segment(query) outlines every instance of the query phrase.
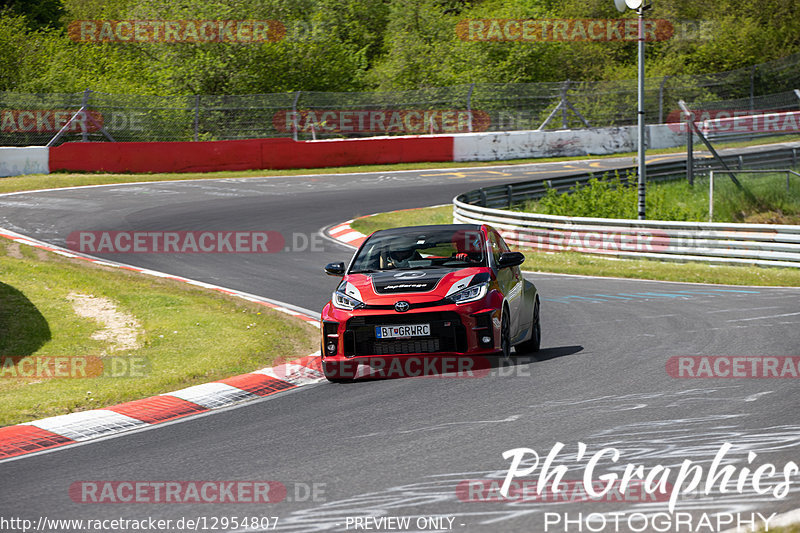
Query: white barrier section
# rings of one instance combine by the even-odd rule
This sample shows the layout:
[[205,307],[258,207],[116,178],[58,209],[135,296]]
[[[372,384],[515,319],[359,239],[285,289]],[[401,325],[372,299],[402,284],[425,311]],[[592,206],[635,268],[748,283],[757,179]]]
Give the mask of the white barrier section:
[[35,146],[33,147],[0,147],[0,177],[5,177],[29,174],[45,174],[49,173],[49,148],[42,146]]
[[514,212],[468,204],[455,198],[454,202],[454,223],[478,224],[487,223],[498,229],[509,244],[546,252],[570,251],[628,258],[645,258],[672,261],[696,261],[723,264],[751,264],[800,268],[800,225],[779,225],[685,222],[568,217],[533,213]]
[[[638,146],[638,132],[636,126],[597,128],[574,130],[540,131],[488,132],[465,134],[454,134],[454,161],[486,161],[524,158],[602,155],[636,151]],[[666,125],[653,125],[646,128],[646,142],[649,148],[653,149],[675,147],[685,143],[685,135]]]
[[[686,128],[684,124],[680,123],[674,123],[670,124],[658,124],[646,126],[647,149],[659,149],[676,147],[681,146],[686,144]],[[695,142],[700,142],[698,137],[695,135]]]

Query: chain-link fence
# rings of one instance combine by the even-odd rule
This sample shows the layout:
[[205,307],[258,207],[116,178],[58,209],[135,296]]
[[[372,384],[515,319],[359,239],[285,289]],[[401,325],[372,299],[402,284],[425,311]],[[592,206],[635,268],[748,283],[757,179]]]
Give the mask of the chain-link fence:
[[[304,92],[218,96],[201,95],[189,96],[125,95],[87,91],[75,94],[40,94],[0,93],[0,145],[13,146],[56,144],[66,141],[178,141],[286,137],[301,139],[394,135],[454,133],[618,126],[636,124],[637,94],[636,80],[611,81],[497,84],[484,83],[394,92]],[[645,79],[646,123],[680,122],[679,99],[685,100],[691,109],[710,112],[710,118],[737,111],[759,112],[800,110],[800,97],[794,90],[800,88],[800,54],[738,70],[705,75],[669,76]]]

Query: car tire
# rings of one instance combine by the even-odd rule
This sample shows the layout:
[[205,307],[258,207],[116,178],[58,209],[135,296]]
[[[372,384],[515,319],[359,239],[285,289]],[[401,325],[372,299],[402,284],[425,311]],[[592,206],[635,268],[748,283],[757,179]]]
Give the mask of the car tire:
[[501,346],[500,355],[506,358],[510,357],[511,353],[510,330],[510,321],[508,315],[508,309],[504,307],[501,319]]
[[541,345],[541,332],[540,309],[540,305],[538,295],[534,304],[532,329],[533,328],[531,339],[516,345],[517,353],[528,353],[539,352]]

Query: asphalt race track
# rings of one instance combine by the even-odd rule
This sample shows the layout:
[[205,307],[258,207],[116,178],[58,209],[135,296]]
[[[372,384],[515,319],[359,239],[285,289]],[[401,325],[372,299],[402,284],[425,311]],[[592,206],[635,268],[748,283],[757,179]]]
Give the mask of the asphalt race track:
[[[628,531],[631,512],[672,521],[670,531],[719,531],[736,523],[703,529],[699,521],[780,513],[800,507],[800,473],[789,477],[789,494],[777,499],[772,491],[756,494],[746,469],[773,463],[777,476],[762,478],[761,489],[784,482],[783,469],[791,460],[800,464],[800,402],[796,378],[679,378],[668,373],[669,358],[689,356],[800,356],[800,289],[715,286],[529,274],[542,295],[543,350],[535,356],[499,361],[488,375],[478,378],[393,379],[340,385],[321,383],[213,414],[0,463],[0,516],[33,519],[184,519],[278,516],[278,531]],[[246,179],[119,185],[0,196],[0,226],[61,246],[72,231],[274,230],[285,236],[288,250],[270,254],[115,254],[102,257],[241,290],[319,311],[336,282],[322,273],[324,263],[349,259],[351,251],[318,235],[320,229],[363,214],[449,202],[455,194],[485,184],[551,176],[630,164],[629,158],[566,165],[559,163],[481,169]],[[534,497],[500,501],[474,501],[497,493],[464,491],[470,480],[504,479],[511,463],[502,453],[513,448],[532,448],[542,458],[538,469],[525,479],[537,478],[547,455],[559,441],[564,445],[552,464],[568,468],[564,480],[581,480],[590,457],[606,447],[620,451],[616,464],[605,454],[590,479],[612,472],[621,475],[627,465],[644,465],[645,475],[658,466],[671,467],[670,484],[685,459],[706,472],[723,443],[733,444],[723,460],[745,478],[744,492],[721,492],[719,479],[705,495],[702,490],[680,497],[674,514],[667,514],[667,502],[630,498],[626,501],[543,501]],[[219,503],[75,503],[68,492],[73,483],[88,480],[131,481],[185,481],[270,480],[282,482],[289,492],[281,502],[269,504]],[[397,527],[401,522],[356,521],[367,518],[410,518],[409,527]],[[216,528],[220,531],[262,531],[261,527]],[[586,455],[578,459],[579,442],[586,445]],[[593,523],[581,522],[594,512]]]

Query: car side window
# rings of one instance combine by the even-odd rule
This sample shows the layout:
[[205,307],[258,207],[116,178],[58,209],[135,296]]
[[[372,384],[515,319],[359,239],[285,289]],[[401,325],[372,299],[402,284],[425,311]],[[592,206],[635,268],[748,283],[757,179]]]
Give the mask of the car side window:
[[496,269],[499,262],[499,258],[502,253],[502,249],[497,235],[494,232],[490,233],[490,238],[491,252],[493,256],[494,261],[493,262]]
[[507,244],[499,234],[497,234],[497,239],[500,247],[501,253],[503,253],[511,251]]

